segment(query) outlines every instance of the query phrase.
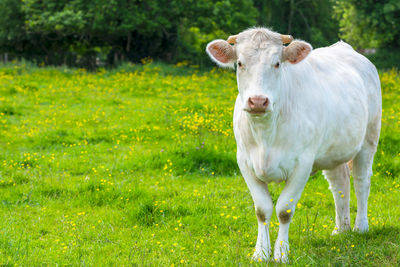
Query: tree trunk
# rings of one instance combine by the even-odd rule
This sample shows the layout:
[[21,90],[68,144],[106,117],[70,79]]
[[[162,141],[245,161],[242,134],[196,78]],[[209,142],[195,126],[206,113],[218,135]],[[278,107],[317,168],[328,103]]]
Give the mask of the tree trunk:
[[114,65],[117,65],[118,63],[118,54],[116,50],[114,53]]
[[126,52],[129,52],[130,51],[131,43],[132,36],[131,32],[129,32],[127,38]]

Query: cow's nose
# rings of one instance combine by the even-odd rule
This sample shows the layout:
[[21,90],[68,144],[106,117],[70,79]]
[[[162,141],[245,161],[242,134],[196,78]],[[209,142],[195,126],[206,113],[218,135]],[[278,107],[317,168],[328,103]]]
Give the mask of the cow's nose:
[[249,97],[248,101],[249,111],[251,113],[263,113],[265,112],[267,108],[269,103],[269,99],[267,97],[263,96],[252,96],[254,97]]

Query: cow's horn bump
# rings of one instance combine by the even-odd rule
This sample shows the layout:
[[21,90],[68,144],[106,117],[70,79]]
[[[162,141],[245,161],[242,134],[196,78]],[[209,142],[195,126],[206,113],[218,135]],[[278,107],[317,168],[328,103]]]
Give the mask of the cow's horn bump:
[[281,39],[284,45],[285,44],[290,43],[292,40],[293,42],[293,37],[290,35],[281,35]]
[[231,35],[227,40],[227,42],[231,44],[235,44],[237,39],[238,35]]

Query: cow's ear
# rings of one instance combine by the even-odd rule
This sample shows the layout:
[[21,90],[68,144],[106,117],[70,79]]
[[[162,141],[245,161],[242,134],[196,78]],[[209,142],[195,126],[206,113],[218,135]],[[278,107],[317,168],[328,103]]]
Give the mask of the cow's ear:
[[236,52],[233,46],[228,43],[227,41],[220,39],[211,42],[207,45],[206,50],[207,53],[213,61],[217,63],[219,66],[224,67],[229,67],[233,68],[234,67],[234,63],[237,59]]
[[299,41],[297,40],[292,42],[291,41],[290,45],[284,48],[282,57],[282,61],[286,61],[286,60],[293,64],[296,64],[303,60],[311,51],[312,50],[312,46],[308,43],[303,41]]

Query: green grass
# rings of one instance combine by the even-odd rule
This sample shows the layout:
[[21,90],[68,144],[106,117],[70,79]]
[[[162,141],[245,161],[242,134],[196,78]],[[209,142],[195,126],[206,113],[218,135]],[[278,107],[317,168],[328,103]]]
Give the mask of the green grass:
[[[216,70],[201,72],[194,68],[155,64],[128,66],[111,71],[100,70],[96,73],[62,68],[37,68],[21,64],[0,66],[0,264],[7,266],[67,265],[78,266],[232,266],[265,265],[251,261],[257,234],[257,224],[251,197],[236,165],[235,152],[236,148],[232,130],[232,114],[236,92],[235,77],[233,72]],[[400,178],[400,120],[400,77],[397,71],[381,73],[384,103],[382,135],[375,160],[369,208],[370,231],[366,234],[348,233],[336,236],[330,234],[334,227],[334,204],[328,185],[320,173],[312,177],[306,187],[291,225],[290,234],[291,249],[290,266],[341,266],[345,265],[366,266],[397,266],[400,261]],[[277,237],[278,223],[274,214],[270,230],[272,241]],[[284,185],[271,184],[271,192],[275,202]],[[356,213],[355,196],[352,190],[351,208],[352,224]]]

